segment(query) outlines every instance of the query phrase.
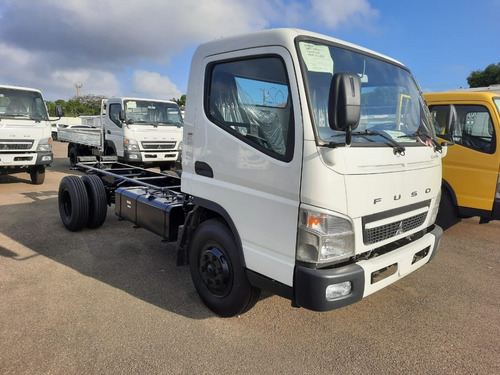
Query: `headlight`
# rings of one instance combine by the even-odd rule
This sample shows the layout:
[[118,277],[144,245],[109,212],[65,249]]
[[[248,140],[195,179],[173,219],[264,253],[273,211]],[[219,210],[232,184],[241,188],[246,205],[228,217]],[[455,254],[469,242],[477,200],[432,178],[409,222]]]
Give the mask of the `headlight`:
[[181,151],[182,151],[182,141],[179,142],[178,150]]
[[52,151],[52,138],[46,138],[48,139],[43,139],[39,141],[37,148],[37,151],[40,152],[48,152]]
[[139,146],[136,140],[133,140],[125,138],[124,141],[124,149],[127,151],[139,151]]
[[342,260],[350,257],[355,254],[354,239],[354,234],[352,222],[346,217],[335,216],[314,210],[301,208],[299,215],[299,224],[297,254],[297,260],[313,263],[324,263]]

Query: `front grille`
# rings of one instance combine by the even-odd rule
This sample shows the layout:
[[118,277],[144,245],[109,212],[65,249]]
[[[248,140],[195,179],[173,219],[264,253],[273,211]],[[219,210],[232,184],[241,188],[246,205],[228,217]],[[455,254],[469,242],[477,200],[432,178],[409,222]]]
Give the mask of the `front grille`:
[[366,245],[373,244],[398,235],[405,233],[422,225],[425,221],[428,212],[424,212],[414,216],[377,227],[364,230],[364,242]]
[[175,149],[176,142],[154,142],[148,141],[150,142],[141,142],[142,146],[144,150],[168,150]]
[[32,148],[33,144],[33,140],[22,141],[12,140],[0,140],[0,151],[22,150],[28,150]]
[[410,231],[420,226],[425,222],[430,206],[431,200],[427,200],[421,202],[377,213],[363,217],[362,221],[363,231],[363,241],[365,245],[375,244],[390,238],[395,237]]
[[383,225],[382,226],[365,230],[364,243],[368,245],[382,241],[387,239],[407,232],[413,229],[417,228],[423,224],[427,215],[427,211],[422,213],[403,220],[399,220],[389,224]]

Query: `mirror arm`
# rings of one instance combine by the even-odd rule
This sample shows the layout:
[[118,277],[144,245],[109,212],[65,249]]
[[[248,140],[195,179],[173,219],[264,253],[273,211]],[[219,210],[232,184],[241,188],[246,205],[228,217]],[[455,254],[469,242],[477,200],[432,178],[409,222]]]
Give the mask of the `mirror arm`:
[[346,142],[345,142],[347,147],[349,147],[351,145],[352,137],[352,127],[353,126],[349,125],[346,130],[346,134],[345,136]]

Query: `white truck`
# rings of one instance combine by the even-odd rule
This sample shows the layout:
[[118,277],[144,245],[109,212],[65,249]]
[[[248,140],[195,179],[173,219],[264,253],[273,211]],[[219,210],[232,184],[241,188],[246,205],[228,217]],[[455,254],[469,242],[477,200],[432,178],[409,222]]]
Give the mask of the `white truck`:
[[[33,184],[43,184],[45,177],[45,169],[53,162],[51,127],[45,102],[40,91],[36,89],[16,86],[0,85],[0,175],[23,172],[29,173]],[[60,115],[62,108],[58,107],[55,111]]]
[[255,304],[262,288],[289,299],[293,305],[319,311],[330,310],[353,303],[393,283],[429,262],[438,250],[443,230],[434,224],[439,205],[441,181],[441,160],[447,147],[438,143],[427,108],[409,70],[399,62],[369,50],[326,36],[296,29],[276,29],[216,40],[199,46],[192,59],[187,94],[181,179],[108,161],[78,164],[86,173],[84,177],[68,176],[62,179],[59,191],[59,209],[63,224],[70,230],[99,227],[105,221],[107,204],[115,203],[115,214],[176,243],[178,264],[188,264],[195,288],[205,304],[220,316],[233,316],[245,312]]
[[118,160],[126,163],[148,167],[158,167],[164,170],[180,169],[181,151],[182,147],[183,121],[178,105],[174,102],[161,100],[130,97],[116,97],[102,100],[98,127],[89,129],[76,127],[58,129],[58,141],[68,142],[68,155],[71,166],[75,166],[80,156],[116,156]]

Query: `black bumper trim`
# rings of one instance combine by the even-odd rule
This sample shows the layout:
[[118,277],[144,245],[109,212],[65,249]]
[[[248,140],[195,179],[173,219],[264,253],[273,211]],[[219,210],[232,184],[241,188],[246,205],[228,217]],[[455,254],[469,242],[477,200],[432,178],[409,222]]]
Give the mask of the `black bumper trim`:
[[[301,266],[296,266],[294,279],[295,291],[295,301],[297,305],[315,311],[326,311],[343,307],[356,302],[362,299],[364,292],[365,277],[363,268],[355,263],[334,269],[312,269]],[[352,289],[350,294],[332,301],[326,300],[326,289],[328,285],[345,282],[350,281],[352,285]]]

